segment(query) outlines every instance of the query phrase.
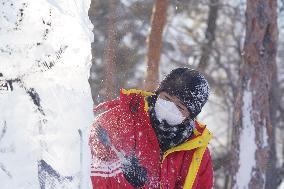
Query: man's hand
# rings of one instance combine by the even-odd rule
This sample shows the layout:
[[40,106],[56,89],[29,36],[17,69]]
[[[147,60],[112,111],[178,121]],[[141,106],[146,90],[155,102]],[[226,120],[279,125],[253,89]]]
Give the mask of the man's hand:
[[147,180],[147,172],[146,168],[139,165],[138,158],[134,155],[133,155],[126,157],[126,159],[127,161],[124,163],[122,168],[123,174],[127,181],[133,186],[137,188],[140,187],[144,186]]

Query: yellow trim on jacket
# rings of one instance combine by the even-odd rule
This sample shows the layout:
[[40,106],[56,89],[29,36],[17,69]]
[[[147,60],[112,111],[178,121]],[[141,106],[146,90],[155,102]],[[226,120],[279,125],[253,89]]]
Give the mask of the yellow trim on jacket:
[[129,90],[125,89],[121,89],[121,91],[122,93],[127,95],[132,94],[139,94],[143,96],[144,96],[144,104],[145,104],[144,109],[147,113],[148,111],[148,103],[146,99],[145,98],[146,97],[154,94],[154,93],[141,90],[135,89],[127,89]]
[[162,162],[168,155],[174,152],[181,151],[185,151],[189,150],[196,149],[193,155],[193,157],[191,163],[189,167],[188,174],[187,174],[183,188],[186,189],[191,189],[193,185],[197,175],[203,156],[208,144],[212,137],[212,135],[210,131],[206,128],[205,128],[201,135],[195,138],[176,147],[172,148],[165,152]]
[[212,137],[212,135],[210,131],[206,128],[205,128],[202,134],[203,135],[201,135],[178,146],[172,148],[166,151],[164,155],[163,156],[163,160],[171,153],[179,151],[191,150],[197,148],[207,146]]

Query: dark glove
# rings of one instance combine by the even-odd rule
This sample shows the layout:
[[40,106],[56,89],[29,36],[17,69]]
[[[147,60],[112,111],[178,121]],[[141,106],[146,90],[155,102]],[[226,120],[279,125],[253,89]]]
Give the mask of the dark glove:
[[147,172],[146,168],[139,165],[138,159],[136,156],[132,155],[127,157],[126,158],[127,161],[123,164],[122,168],[123,174],[126,180],[133,186],[137,188],[140,187],[144,186],[147,180]]

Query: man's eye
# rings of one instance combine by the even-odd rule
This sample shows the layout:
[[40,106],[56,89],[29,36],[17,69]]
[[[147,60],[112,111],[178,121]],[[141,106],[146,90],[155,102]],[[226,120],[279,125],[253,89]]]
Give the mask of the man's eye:
[[170,98],[166,96],[165,97],[166,100],[170,100]]
[[184,108],[180,107],[182,106],[177,105],[177,106],[179,109],[184,111]]

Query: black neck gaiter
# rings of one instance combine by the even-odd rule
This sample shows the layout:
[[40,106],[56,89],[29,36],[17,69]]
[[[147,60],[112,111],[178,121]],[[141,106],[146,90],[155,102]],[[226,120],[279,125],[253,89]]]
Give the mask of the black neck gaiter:
[[174,125],[169,125],[166,120],[162,120],[162,122],[161,122],[157,119],[154,107],[157,99],[157,95],[151,95],[153,96],[148,96],[146,99],[148,103],[149,107],[149,112],[151,123],[152,126],[157,136],[161,150],[164,152],[173,147],[177,146],[181,144],[187,140],[192,136],[194,127],[194,121],[192,120],[186,120],[180,124]]

